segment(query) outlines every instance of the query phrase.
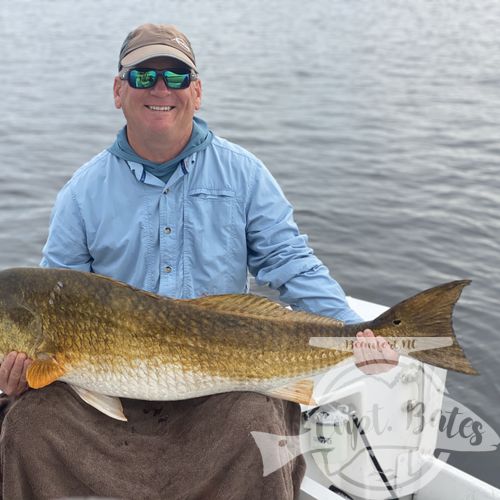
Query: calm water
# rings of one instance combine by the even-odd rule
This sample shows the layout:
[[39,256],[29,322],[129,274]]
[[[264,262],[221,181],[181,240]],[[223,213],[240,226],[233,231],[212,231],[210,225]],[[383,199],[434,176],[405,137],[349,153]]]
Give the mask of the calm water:
[[[493,0],[403,1],[320,0],[305,3],[293,0],[134,1],[19,0],[0,4],[1,99],[0,104],[0,268],[37,264],[46,235],[49,213],[57,191],[77,167],[111,143],[124,120],[113,107],[111,91],[119,47],[126,33],[140,22],[174,22],[189,35],[196,51],[204,86],[204,106],[200,114],[215,132],[248,148],[265,161],[296,208],[296,218],[318,253],[350,295],[390,305],[417,291],[450,279],[473,278],[456,310],[456,331],[473,364],[482,372],[475,378],[449,373],[447,385],[451,396],[477,413],[500,434],[498,301],[500,296],[500,187],[499,166],[500,142],[500,4]],[[499,487],[499,451],[487,453],[455,453],[450,462]]]

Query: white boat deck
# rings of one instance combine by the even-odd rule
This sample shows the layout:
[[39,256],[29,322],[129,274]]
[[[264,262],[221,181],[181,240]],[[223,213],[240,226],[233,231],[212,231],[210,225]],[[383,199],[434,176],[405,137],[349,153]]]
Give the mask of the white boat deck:
[[[321,377],[316,380],[315,397],[321,406],[331,402],[355,408],[358,415],[365,415],[375,406],[387,409],[392,417],[390,432],[375,432],[371,429],[365,429],[366,435],[391,486],[395,487],[398,496],[386,489],[366,449],[358,440],[356,447],[344,445],[342,431],[333,434],[330,449],[327,444],[318,450],[318,434],[323,438],[328,432],[326,424],[313,424],[306,422],[301,435],[301,445],[307,464],[306,476],[301,487],[301,500],[379,499],[394,498],[405,500],[500,500],[500,490],[434,457],[438,430],[436,425],[426,425],[421,433],[408,425],[411,414],[407,403],[423,401],[439,414],[443,399],[446,371],[426,365],[424,369],[415,371],[415,361],[402,357],[399,366],[389,372],[393,381],[397,378],[398,382],[387,387],[381,387],[380,374],[378,382],[366,377],[356,379],[356,370],[351,366],[343,369],[351,360],[331,371],[327,382]],[[386,311],[387,307],[348,297],[351,307],[367,321]],[[408,462],[414,460],[420,468],[414,478],[408,478]],[[333,485],[347,495],[338,494],[328,488]],[[400,374],[395,378],[394,373],[399,370]],[[316,446],[310,442],[316,438]],[[336,379],[340,379],[336,387]]]

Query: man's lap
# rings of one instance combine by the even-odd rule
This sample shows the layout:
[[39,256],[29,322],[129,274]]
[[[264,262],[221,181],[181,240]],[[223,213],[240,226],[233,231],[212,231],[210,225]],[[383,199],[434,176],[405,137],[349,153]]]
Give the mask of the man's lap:
[[27,392],[8,409],[2,428],[1,448],[5,498],[16,498],[15,482],[28,481],[30,490],[20,491],[19,498],[71,495],[99,495],[135,498],[260,498],[264,495],[279,494],[280,498],[293,498],[304,471],[303,460],[299,459],[266,478],[262,477],[260,454],[250,434],[254,430],[282,435],[298,433],[300,411],[297,405],[250,392],[228,393],[182,401],[151,402],[125,399],[121,400],[129,422],[121,422],[110,418],[84,403],[66,384],[57,383],[40,390]]

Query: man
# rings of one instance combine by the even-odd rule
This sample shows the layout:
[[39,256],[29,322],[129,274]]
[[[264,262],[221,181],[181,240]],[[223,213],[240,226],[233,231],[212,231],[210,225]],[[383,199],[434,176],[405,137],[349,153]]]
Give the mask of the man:
[[[248,291],[247,271],[280,292],[281,299],[293,307],[354,322],[361,320],[347,305],[344,293],[312,251],[293,220],[292,209],[273,177],[259,160],[240,147],[213,135],[204,121],[194,116],[201,104],[202,86],[191,45],[185,35],[172,26],[145,24],[128,34],[120,52],[119,72],[114,81],[114,105],[123,111],[127,123],[112,146],[79,169],[59,194],[52,214],[48,240],[43,251],[42,266],[73,269],[104,274],[152,292],[179,298]],[[1,442],[3,489],[6,498],[54,497],[72,495],[91,495],[138,498],[295,498],[305,469],[301,457],[264,479],[259,452],[249,433],[253,430],[282,434],[298,434],[299,406],[252,393],[230,393],[184,401],[158,403],[124,400],[124,411],[130,421],[126,424],[110,420],[79,400],[65,384],[54,384],[42,390],[25,392],[9,409],[3,425]],[[0,389],[14,397],[26,391],[25,372],[31,361],[22,353],[10,353],[0,367]],[[368,330],[358,335],[377,345],[385,358],[392,359],[393,353]]]

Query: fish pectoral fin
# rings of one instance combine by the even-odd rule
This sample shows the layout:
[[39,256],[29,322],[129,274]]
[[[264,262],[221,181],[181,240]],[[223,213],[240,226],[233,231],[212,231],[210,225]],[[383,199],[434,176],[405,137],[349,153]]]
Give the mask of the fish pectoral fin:
[[29,387],[36,389],[38,389],[46,386],[53,382],[65,374],[65,370],[53,357],[48,359],[35,359],[27,369],[26,377]]
[[105,395],[98,393],[70,384],[70,386],[80,397],[84,401],[104,414],[112,418],[122,421],[126,421],[128,420],[124,414],[122,404],[120,398]]
[[307,379],[305,380],[301,380],[266,392],[267,395],[281,399],[298,403],[305,405],[316,405],[313,395],[314,384],[313,380]]

